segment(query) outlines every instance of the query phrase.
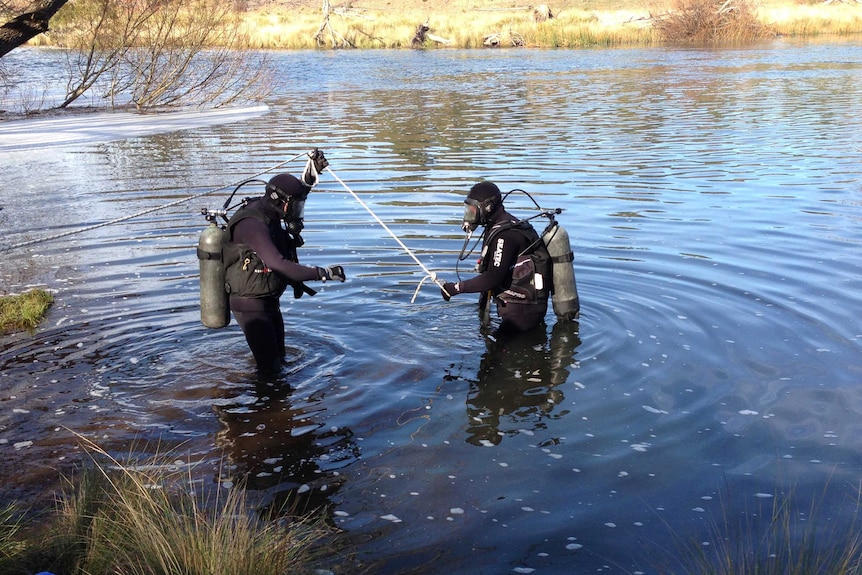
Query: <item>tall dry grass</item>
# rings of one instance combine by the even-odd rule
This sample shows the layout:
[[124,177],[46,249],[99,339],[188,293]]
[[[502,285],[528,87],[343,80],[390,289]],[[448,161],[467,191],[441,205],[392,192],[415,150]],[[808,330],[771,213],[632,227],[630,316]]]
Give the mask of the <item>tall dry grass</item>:
[[5,572],[4,566],[12,564],[18,561],[20,556],[26,549],[26,544],[22,542],[20,535],[22,525],[21,516],[17,508],[13,505],[10,505],[0,510],[0,572]]
[[626,45],[652,42],[647,12],[616,10],[600,13],[578,9],[568,9],[543,22],[535,22],[532,11],[521,9],[459,9],[431,11],[421,17],[414,13],[393,11],[389,12],[350,10],[330,14],[327,27],[322,34],[317,34],[324,21],[320,10],[270,8],[243,14],[243,30],[251,37],[251,46],[267,49],[359,48],[410,48],[418,25],[427,21],[433,39],[426,40],[424,47],[482,48],[486,46],[569,47]]
[[784,4],[760,6],[757,11],[759,19],[770,27],[777,34],[783,36],[813,36],[836,35],[851,35],[862,34],[862,5],[851,3],[836,2],[832,4]]
[[448,41],[425,40],[424,48],[471,48],[520,46],[546,48],[568,48],[657,44],[663,42],[683,42],[693,44],[742,43],[783,35],[862,34],[862,9],[857,5],[844,3],[824,4],[808,4],[791,1],[717,0],[673,0],[666,7],[653,9],[621,8],[583,9],[567,5],[554,13],[550,20],[536,21],[531,10],[515,8],[480,8],[459,4],[429,7],[420,11],[341,9],[329,15],[327,33],[316,35],[324,21],[322,11],[306,8],[272,7],[243,14],[243,25],[256,47],[271,49],[356,48],[409,48],[418,25],[426,21],[434,37]]
[[[624,7],[612,2],[593,2],[590,9],[565,0],[558,9],[552,2],[553,18],[543,21],[534,19],[532,10],[519,7],[489,8],[465,2],[427,2],[419,6],[405,7],[377,2],[374,8],[362,8],[370,3],[360,1],[336,3],[326,20],[317,3],[260,3],[256,8],[236,11],[237,32],[248,38],[247,48],[285,50],[333,48],[356,49],[391,49],[410,48],[417,26],[427,21],[432,36],[446,41],[426,40],[423,48],[457,48],[510,47],[567,48],[642,45],[670,42],[704,43],[753,41],[778,35],[807,36],[862,33],[862,8],[854,3],[807,3],[802,0],[658,0]],[[57,16],[56,32],[37,37],[36,45],[62,45],[62,29],[81,14],[70,2]]]
[[599,13],[582,10],[567,10],[544,22],[537,24],[534,30],[528,28],[525,35],[528,40],[527,45],[557,48],[605,47],[618,46],[645,45],[653,44],[656,39],[647,13],[629,10],[616,10]]

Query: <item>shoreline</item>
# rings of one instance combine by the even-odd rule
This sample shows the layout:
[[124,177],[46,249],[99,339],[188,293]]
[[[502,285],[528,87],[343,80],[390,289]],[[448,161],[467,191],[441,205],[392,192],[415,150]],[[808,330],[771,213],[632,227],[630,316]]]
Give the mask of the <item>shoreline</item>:
[[[391,11],[362,7],[364,3],[356,2],[347,9],[331,11],[327,16],[319,9],[259,9],[242,16],[244,30],[249,36],[250,46],[265,49],[353,49],[386,48],[400,49],[420,47],[426,49],[523,47],[528,48],[569,48],[661,45],[667,43],[656,26],[657,20],[675,12],[669,7],[644,7],[591,9],[582,2],[564,2],[561,8],[550,4],[551,17],[543,20],[532,6],[501,8],[448,6],[440,10],[426,9]],[[801,4],[783,1],[752,4],[752,16],[770,37],[806,37],[862,34],[862,6],[855,4]],[[417,45],[413,42],[422,26],[428,28],[423,42]],[[741,37],[715,43],[744,43],[747,38]]]
[[[499,6],[499,2],[454,0],[443,3],[406,0],[395,7],[384,0],[355,0],[344,5],[324,4],[325,13],[318,0],[298,0],[287,6],[271,1],[250,3],[246,9],[233,14],[232,23],[246,36],[246,49],[280,50],[337,49],[445,49],[523,47],[528,48],[572,48],[664,45],[669,42],[656,24],[659,19],[681,12],[668,5],[656,4],[620,8],[608,0],[563,0],[546,4]],[[842,0],[812,4],[783,0],[739,1],[729,12],[747,13],[766,37],[830,37],[862,34],[862,4],[857,0]],[[70,23],[60,18],[54,31],[38,37],[27,45],[42,47],[62,46],[65,33],[75,30]],[[737,35],[719,39],[711,44],[739,44],[751,39]],[[681,44],[699,45],[703,43],[693,38]],[[713,0],[702,0],[711,6]],[[542,12],[546,7],[550,17]]]

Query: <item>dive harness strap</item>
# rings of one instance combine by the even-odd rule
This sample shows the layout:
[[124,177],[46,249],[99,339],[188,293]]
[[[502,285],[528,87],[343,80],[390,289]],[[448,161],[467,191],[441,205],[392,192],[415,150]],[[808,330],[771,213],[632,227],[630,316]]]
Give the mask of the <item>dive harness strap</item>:
[[308,286],[303,282],[299,281],[296,282],[292,281],[287,282],[293,287],[295,291],[300,290],[310,296],[313,296],[317,294],[317,291],[313,289]]
[[221,251],[217,253],[205,251],[198,247],[197,250],[197,258],[200,260],[214,260],[223,261],[222,255]]
[[566,263],[574,261],[574,255],[571,250],[568,254],[564,254],[559,256],[554,256],[550,258],[553,263]]

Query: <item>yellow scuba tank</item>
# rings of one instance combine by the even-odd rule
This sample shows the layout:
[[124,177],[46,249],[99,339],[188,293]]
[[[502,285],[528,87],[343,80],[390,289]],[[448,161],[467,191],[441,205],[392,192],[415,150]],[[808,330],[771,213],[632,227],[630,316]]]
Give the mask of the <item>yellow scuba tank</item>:
[[209,328],[221,328],[227,326],[230,322],[230,313],[228,301],[228,295],[225,289],[225,270],[222,257],[222,249],[227,240],[227,231],[223,229],[212,219],[208,218],[210,223],[201,233],[197,250],[200,272],[200,311],[202,324]]
[[565,320],[578,319],[580,307],[573,262],[574,256],[571,247],[568,232],[553,219],[543,233],[542,237],[552,261],[552,294],[551,298],[554,311],[558,319]]

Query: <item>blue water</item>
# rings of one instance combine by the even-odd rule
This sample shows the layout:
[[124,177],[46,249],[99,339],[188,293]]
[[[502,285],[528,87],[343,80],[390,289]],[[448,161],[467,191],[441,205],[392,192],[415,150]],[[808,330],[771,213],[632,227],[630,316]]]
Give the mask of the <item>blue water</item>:
[[[4,338],[0,354],[0,448],[7,463],[0,474],[5,500],[49,498],[60,473],[85,459],[77,433],[121,457],[171,452],[170,459],[190,463],[199,481],[226,489],[245,478],[263,507],[324,505],[349,554],[326,565],[336,573],[684,573],[679,558],[718,547],[714,525],[741,518],[753,531],[787,495],[802,511],[792,517],[825,529],[837,546],[854,517],[862,466],[862,407],[859,306],[862,181],[862,42],[775,42],[754,47],[710,50],[668,49],[309,52],[275,54],[270,113],[216,126],[3,154],[0,223],[4,245],[37,241],[4,254],[1,288],[13,292],[38,283],[56,291],[57,303],[37,332]],[[315,147],[323,148],[343,186],[327,173],[306,206],[305,264],[345,266],[348,282],[321,286],[318,296],[283,300],[292,363],[275,382],[259,382],[238,326],[209,331],[199,323],[196,242],[204,224],[201,207],[219,207],[236,184]],[[427,267],[446,280],[470,276],[471,262],[455,265],[463,240],[459,226],[465,192],[480,178],[529,192],[542,207],[564,209],[558,218],[571,237],[582,310],[580,322],[562,323],[550,312],[540,333],[506,342],[485,335],[471,296],[445,302],[427,282],[410,303],[425,273],[349,193],[356,192]],[[533,213],[525,196],[513,193],[509,208],[524,217]],[[147,214],[80,233],[63,234],[153,209]]]

